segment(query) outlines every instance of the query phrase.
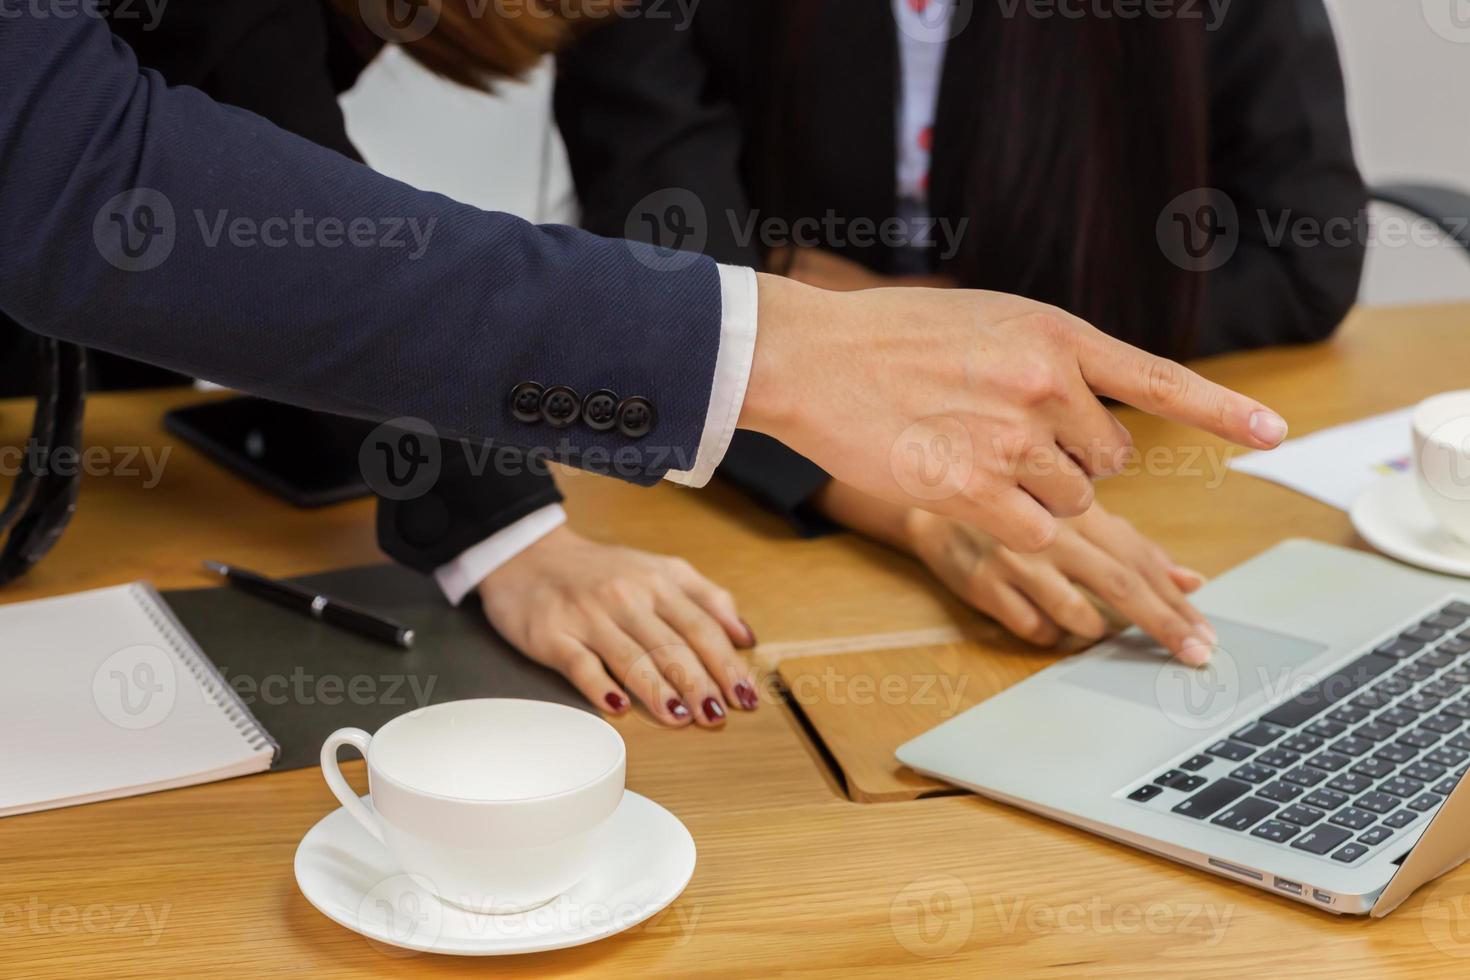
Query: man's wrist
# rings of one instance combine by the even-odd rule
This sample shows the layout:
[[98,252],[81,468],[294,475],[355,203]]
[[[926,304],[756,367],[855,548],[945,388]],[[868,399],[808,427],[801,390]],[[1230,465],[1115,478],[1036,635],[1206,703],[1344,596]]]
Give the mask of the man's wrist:
[[802,334],[819,332],[824,321],[823,310],[831,294],[776,275],[759,273],[757,279],[760,332],[755,345],[754,359],[739,420],[739,427],[779,438],[799,425],[802,401],[793,379],[799,363]]

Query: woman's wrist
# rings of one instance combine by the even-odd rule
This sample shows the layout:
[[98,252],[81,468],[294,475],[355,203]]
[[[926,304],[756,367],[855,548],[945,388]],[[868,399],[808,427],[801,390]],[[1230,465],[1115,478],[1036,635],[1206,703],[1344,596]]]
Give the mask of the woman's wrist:
[[913,554],[916,548],[915,528],[922,526],[922,520],[914,515],[924,513],[870,496],[836,480],[831,480],[814,495],[811,502],[814,507],[834,522],[904,553]]

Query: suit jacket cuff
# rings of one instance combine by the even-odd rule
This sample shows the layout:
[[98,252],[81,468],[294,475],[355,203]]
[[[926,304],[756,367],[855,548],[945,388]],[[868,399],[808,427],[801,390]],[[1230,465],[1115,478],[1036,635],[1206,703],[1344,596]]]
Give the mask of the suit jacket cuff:
[[560,504],[551,504],[530,513],[466,550],[454,559],[435,570],[434,577],[450,603],[456,606],[489,575],[567,521],[564,509]]
[[756,274],[753,269],[721,265],[719,271],[722,305],[721,332],[709,407],[693,466],[686,470],[669,470],[664,477],[674,483],[692,487],[702,487],[707,484],[727,452],[741,412],[753,361],[757,333],[758,305]]

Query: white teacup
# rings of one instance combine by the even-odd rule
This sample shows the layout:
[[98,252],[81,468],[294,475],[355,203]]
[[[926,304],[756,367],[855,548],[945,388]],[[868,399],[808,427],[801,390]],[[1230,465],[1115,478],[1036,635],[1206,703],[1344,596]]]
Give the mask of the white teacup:
[[[402,869],[445,901],[473,912],[502,914],[536,908],[565,892],[585,876],[593,860],[600,832],[623,798],[626,758],[624,742],[616,730],[594,714],[561,705],[528,700],[484,699],[449,702],[418,709],[391,720],[374,735],[349,727],[334,732],[322,746],[321,766],[329,787],[348,812],[386,846]],[[372,807],[366,807],[339,772],[336,749],[343,744],[355,746],[366,758]]]
[[1437,395],[1424,401],[1415,410],[1413,420],[1414,464],[1422,497],[1440,525],[1461,541],[1470,544],[1470,389]]

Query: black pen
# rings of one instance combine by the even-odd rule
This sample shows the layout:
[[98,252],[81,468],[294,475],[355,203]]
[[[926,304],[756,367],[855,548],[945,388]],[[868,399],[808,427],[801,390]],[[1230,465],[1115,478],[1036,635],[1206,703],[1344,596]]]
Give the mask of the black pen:
[[224,577],[229,584],[243,591],[351,632],[405,649],[410,648],[414,640],[414,631],[399,624],[352,605],[286,582],[274,580],[255,572],[213,561],[204,561],[205,568]]

